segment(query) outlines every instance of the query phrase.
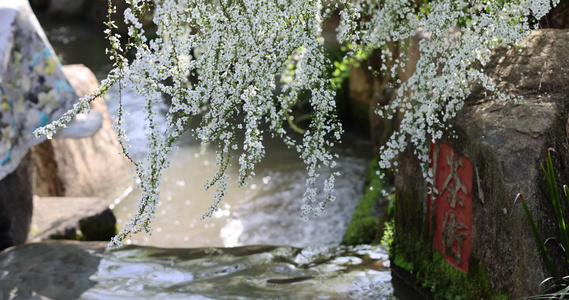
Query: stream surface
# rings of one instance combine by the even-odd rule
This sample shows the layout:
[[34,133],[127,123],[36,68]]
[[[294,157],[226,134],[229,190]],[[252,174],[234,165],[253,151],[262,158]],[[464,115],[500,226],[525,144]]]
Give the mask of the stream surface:
[[337,247],[303,248],[264,246],[250,246],[238,248],[213,248],[173,249],[129,247],[108,254],[101,260],[97,272],[89,278],[97,283],[81,296],[86,299],[130,299],[135,298],[158,299],[390,299],[393,292],[390,282],[391,276],[386,253],[380,248],[362,245],[355,247]]
[[286,246],[267,246],[263,245],[227,248],[188,248],[184,249],[148,247],[129,245],[118,250],[104,251],[105,242],[48,241],[17,246],[0,253],[0,298],[5,299],[312,299],[394,299],[387,253],[380,247],[365,245],[350,247],[319,247],[297,248]]
[[[394,294],[386,251],[382,247],[366,245],[351,247],[339,246],[355,207],[362,196],[367,166],[371,158],[372,145],[369,138],[347,133],[335,151],[340,154],[336,169],[342,173],[336,180],[336,201],[328,204],[325,215],[304,220],[299,219],[305,188],[306,170],[296,151],[286,148],[280,140],[264,139],[267,157],[255,167],[256,175],[246,187],[238,188],[234,182],[229,183],[229,194],[223,201],[213,218],[200,219],[212,199],[212,193],[204,191],[205,180],[210,179],[217,169],[214,148],[201,145],[189,135],[178,142],[179,149],[170,156],[172,164],[163,174],[160,201],[152,225],[153,235],[138,234],[125,241],[126,246],[118,250],[104,251],[91,247],[52,243],[79,254],[63,257],[60,263],[81,275],[64,280],[48,279],[42,285],[64,286],[66,281],[70,292],[80,277],[88,282],[71,296],[84,299],[392,299]],[[104,42],[102,35],[90,35],[101,28],[84,22],[70,24],[47,22],[40,19],[54,48],[67,64],[82,63],[91,68],[100,79],[108,67],[104,62]],[[66,251],[41,251],[26,255],[40,259],[35,265],[45,267],[41,273],[15,263],[20,259],[26,262],[24,248],[18,247],[0,255],[0,285],[7,294],[7,289],[17,287],[20,276],[40,276],[52,268],[55,273],[66,273],[56,266],[57,255]],[[131,177],[119,182],[107,199],[118,219],[119,228],[133,216],[140,195]],[[140,99],[129,90],[122,92],[125,108],[131,111],[126,123],[135,157],[142,157],[145,142]],[[98,54],[76,56],[86,44],[91,48],[103,45]],[[54,288],[30,288],[37,295],[48,295]],[[232,178],[237,178],[237,163],[227,171]],[[117,105],[115,101],[108,104],[112,115]],[[84,259],[89,268],[78,267]],[[325,176],[329,170],[324,169],[319,172]]]

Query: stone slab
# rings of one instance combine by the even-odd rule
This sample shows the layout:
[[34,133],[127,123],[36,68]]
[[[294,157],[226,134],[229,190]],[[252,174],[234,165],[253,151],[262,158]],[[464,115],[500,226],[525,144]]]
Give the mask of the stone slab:
[[81,223],[87,221],[98,222],[92,218],[99,218],[108,219],[108,213],[112,213],[107,204],[103,199],[95,197],[41,197],[35,196],[33,201],[34,213],[32,217],[31,230],[29,240],[36,242],[48,239],[53,236],[65,237],[66,236],[70,237],[81,229]]

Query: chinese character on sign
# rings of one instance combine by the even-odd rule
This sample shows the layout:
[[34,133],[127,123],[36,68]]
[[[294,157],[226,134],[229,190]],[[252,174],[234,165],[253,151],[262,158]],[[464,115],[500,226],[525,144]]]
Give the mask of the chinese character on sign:
[[467,190],[465,186],[458,175],[458,168],[462,166],[462,159],[454,159],[454,152],[450,152],[450,156],[447,156],[447,162],[451,169],[446,179],[442,188],[442,191],[448,190],[451,193],[446,198],[452,208],[455,208],[457,200],[461,206],[464,206],[462,201],[462,197],[457,194],[460,190],[464,194],[468,194]]
[[472,223],[472,164],[466,156],[460,155],[448,144],[433,145],[431,154],[432,166],[435,173],[434,183],[437,191],[434,202],[429,198],[428,213],[432,225],[431,229],[434,234],[434,248],[444,255],[445,260],[458,269],[466,273],[468,272],[468,257],[472,243],[471,239]]
[[[466,226],[462,224],[457,222],[455,216],[454,212],[450,210],[446,212],[443,223],[441,231],[442,239],[442,244],[444,251],[444,255],[449,255],[453,257],[456,264],[459,265],[461,264],[461,257],[462,243],[466,236],[465,232]],[[456,241],[456,249],[453,249],[453,245]]]

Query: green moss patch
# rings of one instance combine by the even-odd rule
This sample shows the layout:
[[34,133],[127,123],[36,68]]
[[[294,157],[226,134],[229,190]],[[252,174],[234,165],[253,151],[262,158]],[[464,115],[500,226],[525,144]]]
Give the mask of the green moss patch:
[[385,199],[381,192],[385,186],[377,173],[378,169],[377,161],[374,159],[370,164],[368,168],[368,173],[365,184],[365,192],[363,197],[357,206],[343,239],[343,244],[349,245],[378,243],[381,239],[383,232],[383,224],[390,218],[389,209],[390,199]]
[[434,299],[458,299],[462,300],[475,299],[508,299],[507,295],[498,293],[491,288],[485,271],[478,261],[471,259],[469,262],[469,270],[468,274],[456,269],[446,261],[440,253],[432,248],[432,244],[425,240],[417,241],[403,241],[396,239],[393,246],[390,250],[390,256],[394,265],[404,270],[413,277],[416,285],[427,289],[432,292]]

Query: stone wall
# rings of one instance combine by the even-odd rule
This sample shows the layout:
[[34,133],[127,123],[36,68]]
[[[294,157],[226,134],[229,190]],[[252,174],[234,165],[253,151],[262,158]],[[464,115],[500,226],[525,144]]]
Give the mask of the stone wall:
[[[452,122],[459,138],[446,137],[432,146],[432,165],[436,171],[435,184],[440,194],[433,201],[426,196],[426,186],[420,175],[422,167],[409,149],[400,158],[401,168],[396,180],[397,192],[395,219],[395,264],[411,263],[413,272],[421,273],[420,277],[437,286],[438,292],[462,293],[472,299],[487,298],[497,292],[507,294],[511,299],[538,294],[540,282],[551,275],[546,272],[528,220],[521,204],[514,202],[518,193],[523,194],[544,238],[557,237],[552,207],[545,194],[546,189],[540,163],[545,163],[547,148],[554,148],[553,158],[560,185],[569,182],[569,108],[568,104],[569,78],[567,74],[569,67],[569,30],[544,30],[534,32],[526,41],[526,47],[520,54],[516,48],[496,50],[491,63],[483,69],[498,82],[500,90],[525,97],[524,103],[508,103],[493,99],[489,93],[478,87],[467,100],[467,104]],[[555,264],[563,276],[569,273],[560,249],[553,243],[547,243]]]

